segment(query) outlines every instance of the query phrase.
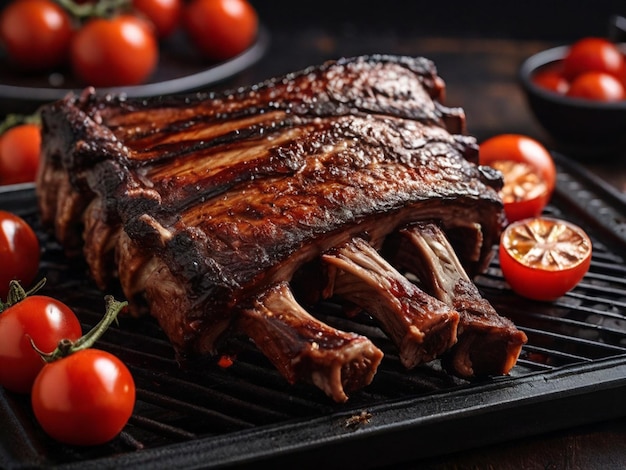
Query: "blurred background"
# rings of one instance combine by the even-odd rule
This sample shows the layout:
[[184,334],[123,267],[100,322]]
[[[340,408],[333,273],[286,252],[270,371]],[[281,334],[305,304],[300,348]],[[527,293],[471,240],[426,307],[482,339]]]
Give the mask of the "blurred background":
[[371,1],[323,0],[307,3],[279,0],[275,1],[251,0],[270,29],[275,26],[281,30],[324,29],[345,35],[362,34],[387,31],[398,35],[407,34],[414,36],[439,36],[534,39],[568,41],[583,35],[605,35],[608,17],[613,14],[626,14],[626,2],[609,0],[564,2],[532,0],[520,2],[488,0],[435,2],[390,0],[382,1]]
[[[603,0],[570,2],[566,3],[534,0],[523,2],[510,2],[493,0],[430,2],[388,0],[351,2],[344,0],[323,0],[312,3],[255,0],[251,2],[257,9],[262,22],[270,33],[271,40],[268,53],[262,60],[262,67],[253,68],[239,77],[238,84],[264,78],[258,72],[268,77],[299,69],[332,58],[362,54],[379,53],[422,55],[432,59],[448,86],[447,99],[449,105],[462,106],[468,117],[468,130],[480,139],[502,132],[517,132],[529,134],[549,143],[550,139],[528,114],[526,102],[519,86],[517,74],[522,61],[531,55],[549,47],[568,44],[585,36],[609,36],[613,15],[626,15],[626,2]],[[496,86],[485,86],[485,73],[489,73]]]
[[[499,133],[521,133],[537,138],[553,149],[556,145],[531,114],[519,82],[519,67],[525,59],[538,52],[551,47],[570,44],[577,39],[589,36],[609,37],[611,30],[611,19],[616,15],[626,15],[626,2],[607,0],[564,2],[539,1],[511,2],[491,0],[433,2],[392,0],[376,1],[319,0],[315,2],[298,2],[283,0],[250,0],[258,13],[264,37],[268,39],[261,58],[245,68],[218,81],[200,82],[194,90],[225,90],[249,85],[332,59],[363,54],[397,54],[426,57],[434,61],[440,75],[447,84],[447,105],[461,107],[466,111],[468,131],[480,140]],[[189,61],[180,34],[163,46],[162,64],[150,81],[162,83],[173,76],[191,76],[215,64]],[[13,111],[27,102],[23,99],[11,99],[11,89],[2,89],[3,84],[21,87],[42,84],[49,87],[48,77],[29,77],[9,72],[5,61],[0,60],[0,113]],[[0,5],[5,6],[10,0],[0,0]]]

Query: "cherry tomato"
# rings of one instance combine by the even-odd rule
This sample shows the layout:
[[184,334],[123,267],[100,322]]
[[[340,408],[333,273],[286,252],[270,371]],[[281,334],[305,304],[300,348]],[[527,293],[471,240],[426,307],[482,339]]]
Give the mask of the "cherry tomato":
[[234,364],[234,360],[235,360],[234,356],[230,355],[222,354],[219,358],[217,362],[218,366],[225,369],[226,368],[230,367]]
[[600,101],[609,102],[623,100],[626,96],[624,87],[621,81],[612,75],[602,72],[591,71],[582,74],[576,77],[572,82],[567,94],[568,96]]
[[535,84],[545,89],[561,94],[566,94],[569,88],[569,83],[559,71],[555,70],[542,70],[535,74],[532,79]]
[[31,295],[9,307],[0,314],[0,384],[10,391],[21,393],[30,393],[34,380],[45,363],[38,353],[32,346],[31,339],[37,348],[44,352],[50,352],[54,350],[62,339],[76,340],[81,337],[82,332],[80,323],[73,311],[65,304],[53,298],[37,295]]
[[515,292],[530,299],[545,301],[551,301],[563,295],[577,285],[589,269],[592,253],[592,244],[587,234],[580,227],[563,220],[543,217],[522,220],[513,223],[506,227],[502,235],[499,249],[500,265],[505,279]]
[[71,43],[70,54],[70,61],[75,75],[86,84],[98,87],[105,87],[135,85],[142,83],[149,77],[156,67],[159,55],[157,39],[146,21],[132,15],[119,15],[112,18],[94,18],[88,21],[81,29],[77,31]]
[[504,179],[504,186],[500,192],[504,205],[505,213],[509,222],[540,215],[550,198],[554,189],[556,181],[556,168],[550,154],[544,146],[534,139],[518,134],[501,134],[485,140],[480,146],[480,164],[492,166],[502,172]]
[[626,61],[624,56],[616,45],[604,38],[591,37],[587,37],[579,40],[572,44],[563,61],[563,74],[568,81],[571,81],[583,73],[592,71],[603,72],[618,77],[622,77],[626,66]]
[[47,363],[36,378],[31,392],[31,402],[35,417],[46,433],[60,442],[75,445],[96,445],[108,442],[120,433],[128,421],[134,409],[136,390],[132,375],[124,363],[114,355],[98,349],[88,348],[76,352],[58,360]]
[[11,61],[21,68],[29,70],[39,70],[48,69],[62,64],[66,61],[68,49],[72,34],[72,27],[70,18],[63,8],[51,0],[17,0],[7,4],[0,18],[0,41],[4,46]]
[[165,38],[171,35],[179,26],[182,8],[182,0],[132,0],[134,9],[140,12],[148,18],[154,26],[158,37]]
[[7,129],[0,140],[0,184],[14,184],[34,181],[39,164],[41,141],[40,129],[38,125],[32,124],[21,124]]
[[256,37],[258,28],[258,17],[256,11],[248,1],[244,0],[192,0],[184,7],[183,18],[183,24],[185,29],[192,41],[205,56],[214,60],[225,60],[233,57],[242,52],[252,44]]
[[32,227],[23,219],[17,215],[9,212],[0,210],[0,296],[5,299],[9,290],[9,284],[11,280],[18,280],[23,287],[28,287],[34,280],[39,270],[40,254],[40,246],[38,238]]

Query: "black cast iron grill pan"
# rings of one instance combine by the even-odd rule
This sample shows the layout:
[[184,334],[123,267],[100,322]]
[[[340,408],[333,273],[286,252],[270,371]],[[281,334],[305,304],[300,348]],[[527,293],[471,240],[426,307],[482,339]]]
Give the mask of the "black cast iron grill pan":
[[[353,395],[347,404],[332,403],[319,389],[306,385],[290,386],[253,346],[244,342],[233,366],[223,369],[212,359],[199,359],[180,367],[165,336],[153,320],[121,318],[119,326],[112,326],[96,346],[118,355],[129,367],[137,384],[137,402],[132,418],[120,436],[106,445],[85,448],[62,445],[48,438],[34,421],[28,397],[0,390],[0,468],[115,469],[129,467],[163,469],[240,467],[262,463],[297,465],[301,468],[345,468],[345,462],[367,468],[428,457],[626,415],[626,261],[626,202],[623,196],[561,155],[554,155],[559,168],[557,190],[545,213],[570,220],[584,227],[593,239],[594,253],[589,273],[574,290],[551,304],[522,299],[511,292],[502,277],[497,258],[476,281],[480,289],[502,315],[509,316],[530,338],[510,376],[471,382],[449,376],[435,362],[406,372],[390,344],[373,322],[346,319],[333,304],[320,304],[315,313],[329,324],[369,336],[386,354],[372,385]],[[57,243],[39,230],[44,250],[41,275],[47,277],[46,292],[64,301],[78,312],[85,332],[99,320],[104,310],[104,293],[96,289],[87,276],[85,266],[68,262]],[[38,228],[38,221],[33,188],[28,186],[0,193],[0,208],[17,212]]]

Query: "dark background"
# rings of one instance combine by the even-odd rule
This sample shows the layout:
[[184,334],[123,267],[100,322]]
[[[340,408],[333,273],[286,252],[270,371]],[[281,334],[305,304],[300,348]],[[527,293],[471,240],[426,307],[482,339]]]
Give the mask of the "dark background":
[[586,35],[606,35],[608,19],[612,14],[626,15],[626,2],[605,0],[561,2],[532,0],[528,1],[499,1],[491,0],[469,1],[400,1],[396,0],[364,1],[348,1],[344,0],[308,2],[288,1],[251,0],[263,20],[270,28],[276,25],[282,30],[324,27],[349,36],[356,33],[392,31],[396,34],[408,33],[414,36],[438,36],[535,39],[567,41]]
[[[566,41],[585,35],[605,35],[609,17],[613,14],[626,15],[626,2],[609,0],[561,2],[533,0],[520,2],[487,0],[473,1],[458,1],[454,0],[427,2],[415,0],[385,0],[375,1],[319,0],[315,2],[304,2],[285,0],[250,0],[259,13],[262,20],[270,29],[275,26],[284,31],[298,31],[308,28],[326,28],[345,35],[370,31],[374,33],[388,31],[398,34],[408,33],[414,36],[438,36],[535,39]],[[0,0],[1,9],[12,0]]]

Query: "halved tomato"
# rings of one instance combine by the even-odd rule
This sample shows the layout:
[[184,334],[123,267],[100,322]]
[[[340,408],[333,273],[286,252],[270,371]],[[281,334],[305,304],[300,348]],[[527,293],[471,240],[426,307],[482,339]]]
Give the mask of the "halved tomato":
[[585,231],[576,225],[561,219],[545,217],[538,217],[515,222],[507,226],[502,235],[499,248],[500,265],[504,276],[511,288],[518,294],[531,299],[543,301],[551,301],[563,295],[577,285],[589,269],[592,253],[592,243]]
[[549,201],[556,183],[556,168],[553,160],[547,149],[536,140],[527,136],[516,134],[502,134],[489,138],[480,144],[480,164],[490,166],[499,170],[503,174],[504,186],[500,192],[504,205],[505,213],[509,222],[539,216]]

